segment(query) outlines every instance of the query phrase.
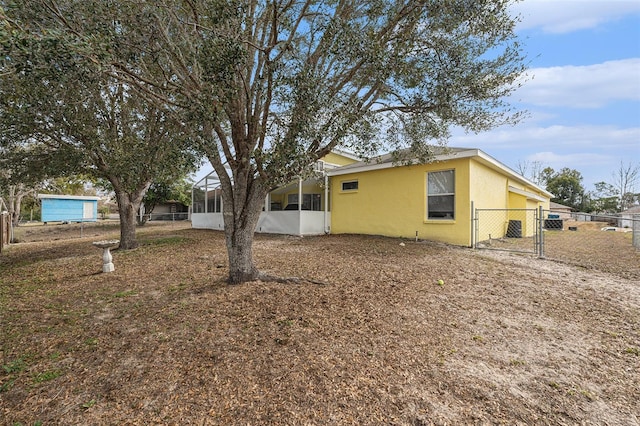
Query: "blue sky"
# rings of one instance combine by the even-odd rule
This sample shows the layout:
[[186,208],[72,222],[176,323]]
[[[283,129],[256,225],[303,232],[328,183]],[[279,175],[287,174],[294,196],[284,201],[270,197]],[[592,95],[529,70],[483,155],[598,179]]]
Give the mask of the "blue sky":
[[[529,116],[516,126],[503,127],[480,134],[467,134],[454,130],[448,146],[479,148],[516,171],[520,162],[537,162],[557,170],[566,167],[582,172],[584,189],[592,191],[594,182],[605,181],[613,183],[612,173],[620,168],[620,161],[640,163],[640,0],[525,0],[513,6],[513,13],[521,16],[518,32],[529,62],[528,76],[522,88],[517,91],[510,101],[517,108],[528,111]],[[213,169],[207,162],[198,174],[197,181]]]
[[524,43],[524,49],[530,62],[527,80],[511,99],[512,105],[529,112],[529,116],[516,126],[499,128],[479,135],[455,132],[448,145],[479,148],[516,171],[518,162],[539,162],[556,170],[566,167],[582,172],[584,189],[593,190],[593,183],[601,181],[613,182],[612,173],[620,167],[620,162],[640,164],[640,0],[524,0],[512,9],[522,17],[517,33]]

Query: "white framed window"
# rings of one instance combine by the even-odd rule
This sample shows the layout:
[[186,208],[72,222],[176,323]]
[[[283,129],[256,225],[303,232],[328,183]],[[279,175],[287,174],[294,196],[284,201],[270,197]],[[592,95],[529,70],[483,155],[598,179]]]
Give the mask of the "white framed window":
[[341,185],[342,191],[354,191],[358,190],[358,180],[351,180],[349,181],[345,181],[341,182]]
[[446,220],[453,220],[455,217],[455,170],[445,170],[447,171],[427,172],[427,219]]

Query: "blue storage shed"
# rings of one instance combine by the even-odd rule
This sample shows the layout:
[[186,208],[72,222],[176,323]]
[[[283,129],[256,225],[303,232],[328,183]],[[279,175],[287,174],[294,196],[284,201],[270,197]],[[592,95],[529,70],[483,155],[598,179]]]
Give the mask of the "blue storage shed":
[[39,194],[38,197],[41,201],[42,212],[41,217],[42,222],[93,222],[97,221],[97,202],[100,197],[92,196],[75,196],[65,195]]

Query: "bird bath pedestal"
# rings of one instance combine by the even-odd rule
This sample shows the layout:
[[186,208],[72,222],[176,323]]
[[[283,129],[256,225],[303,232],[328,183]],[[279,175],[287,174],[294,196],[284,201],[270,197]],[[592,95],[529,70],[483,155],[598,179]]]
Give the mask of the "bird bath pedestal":
[[113,272],[115,268],[112,262],[112,256],[110,252],[110,249],[118,245],[120,241],[118,240],[102,240],[104,241],[93,242],[93,245],[99,248],[103,249],[103,273],[109,272]]

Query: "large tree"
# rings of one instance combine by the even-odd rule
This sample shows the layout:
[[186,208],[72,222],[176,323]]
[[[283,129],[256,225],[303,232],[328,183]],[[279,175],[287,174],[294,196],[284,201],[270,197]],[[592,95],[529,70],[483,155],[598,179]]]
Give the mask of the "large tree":
[[[229,259],[229,282],[237,283],[261,277],[252,257],[253,234],[267,191],[305,173],[311,164],[340,145],[366,157],[382,148],[410,147],[406,154],[423,161],[430,159],[430,144],[445,140],[451,126],[460,126],[473,132],[516,121],[520,117],[503,101],[516,87],[525,67],[509,10],[510,0],[199,0],[139,2],[119,1],[23,0],[33,10],[39,10],[32,18],[78,39],[79,50],[109,73],[158,103],[188,110],[193,129],[199,130],[200,144],[221,180],[226,242]],[[115,31],[105,30],[110,22],[118,22]]]
[[576,170],[568,168],[563,168],[557,172],[550,168],[546,168],[544,171],[547,190],[555,196],[550,200],[579,210],[583,210],[585,199],[585,191],[582,182],[582,176],[580,172]]
[[619,168],[612,173],[613,181],[612,186],[614,187],[619,198],[619,211],[623,211],[634,205],[637,197],[635,193],[635,186],[640,179],[640,163],[627,162],[621,161]]
[[612,185],[603,181],[594,183],[595,190],[589,193],[590,203],[588,211],[593,211],[597,213],[614,213],[618,211],[619,199],[616,188]]
[[181,174],[196,162],[184,121],[177,120],[175,113],[138,95],[125,83],[108,75],[82,51],[86,48],[76,38],[42,27],[28,16],[36,10],[28,9],[28,4],[21,4],[21,8],[6,10],[23,13],[13,17],[2,16],[0,76],[0,143],[7,151],[27,153],[21,159],[22,169],[36,174],[53,176],[81,172],[94,178],[108,180],[115,191],[120,217],[120,249],[130,249],[137,246],[135,230],[137,212],[144,194],[155,179]]

